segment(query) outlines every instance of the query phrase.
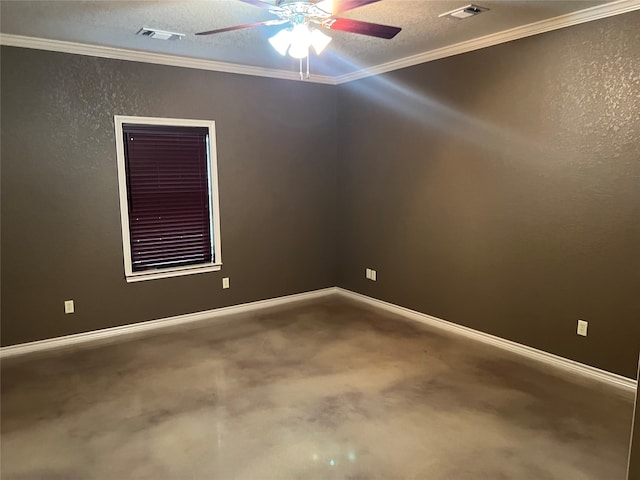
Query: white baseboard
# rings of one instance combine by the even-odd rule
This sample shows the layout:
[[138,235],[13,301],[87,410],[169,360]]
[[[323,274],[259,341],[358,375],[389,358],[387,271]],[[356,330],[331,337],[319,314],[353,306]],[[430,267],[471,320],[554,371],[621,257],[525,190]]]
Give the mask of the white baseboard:
[[247,303],[198,312],[131,324],[48,339],[9,346],[0,348],[0,359],[47,350],[71,346],[121,336],[150,331],[173,326],[208,320],[219,317],[260,310],[302,301],[315,299],[335,294],[337,290],[334,286],[323,289],[264,300]]
[[336,291],[340,295],[401,316],[440,329],[444,330],[512,352],[540,362],[619,387],[631,390],[636,390],[638,384],[635,380],[568,359],[508,340],[469,328],[429,315],[338,287]]
[[264,300],[132,324],[9,346],[0,348],[0,359],[42,351],[65,347],[139,333],[231,315],[259,310],[303,301],[316,299],[336,294],[404,317],[416,321],[510,351],[540,362],[616,386],[632,390],[637,389],[637,382],[632,379],[593,367],[530,347],[466,327],[429,315],[390,303],[337,287],[323,289]]

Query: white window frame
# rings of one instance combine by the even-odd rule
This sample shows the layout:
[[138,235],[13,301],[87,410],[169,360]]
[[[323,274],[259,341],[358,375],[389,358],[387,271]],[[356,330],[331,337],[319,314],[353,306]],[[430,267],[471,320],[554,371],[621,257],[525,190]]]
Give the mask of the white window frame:
[[[125,277],[127,282],[135,282],[215,271],[219,271],[222,265],[221,250],[217,163],[217,155],[215,129],[215,121],[131,116],[114,115],[120,205],[124,261]],[[207,147],[209,175],[209,194],[212,237],[214,262],[180,267],[174,267],[138,272],[133,272],[131,254],[125,156],[123,136],[123,124],[158,125],[167,126],[204,127],[209,129],[209,139]]]

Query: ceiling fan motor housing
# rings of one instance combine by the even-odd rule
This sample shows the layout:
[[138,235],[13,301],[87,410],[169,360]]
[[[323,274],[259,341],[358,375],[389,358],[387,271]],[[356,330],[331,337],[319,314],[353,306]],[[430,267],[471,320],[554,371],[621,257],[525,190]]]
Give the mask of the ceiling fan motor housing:
[[315,20],[315,23],[320,23],[324,20],[332,16],[331,12],[323,10],[314,3],[306,1],[286,0],[278,0],[270,12],[281,19],[289,21],[294,25],[299,24],[308,23]]

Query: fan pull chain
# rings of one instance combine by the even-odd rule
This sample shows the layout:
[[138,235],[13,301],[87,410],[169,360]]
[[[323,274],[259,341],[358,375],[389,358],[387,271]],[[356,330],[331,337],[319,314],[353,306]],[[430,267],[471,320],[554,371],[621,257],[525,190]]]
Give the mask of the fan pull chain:
[[303,71],[303,60],[301,57],[299,60],[299,71],[300,79],[302,80],[309,79],[310,77],[310,71],[309,56],[310,58],[309,52],[306,57],[306,77],[304,72]]

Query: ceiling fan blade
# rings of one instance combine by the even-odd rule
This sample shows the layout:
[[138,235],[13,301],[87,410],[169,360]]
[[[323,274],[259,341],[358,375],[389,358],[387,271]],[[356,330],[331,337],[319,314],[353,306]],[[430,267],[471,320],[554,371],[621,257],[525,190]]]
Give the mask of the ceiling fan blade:
[[[317,4],[321,9],[323,5],[326,1],[332,15],[337,15],[343,12],[357,8],[369,4],[378,2],[381,0],[324,0]],[[333,8],[330,8],[332,4]]]
[[351,19],[339,18],[331,18],[322,22],[322,26],[329,29],[359,34],[386,39],[391,39],[397,35],[401,30],[401,28],[397,27],[360,21]]
[[238,30],[256,27],[261,26],[266,26],[279,25],[287,22],[287,20],[270,20],[266,21],[240,25],[207,31],[201,32],[194,34],[202,36],[205,35],[210,35],[225,32]]

